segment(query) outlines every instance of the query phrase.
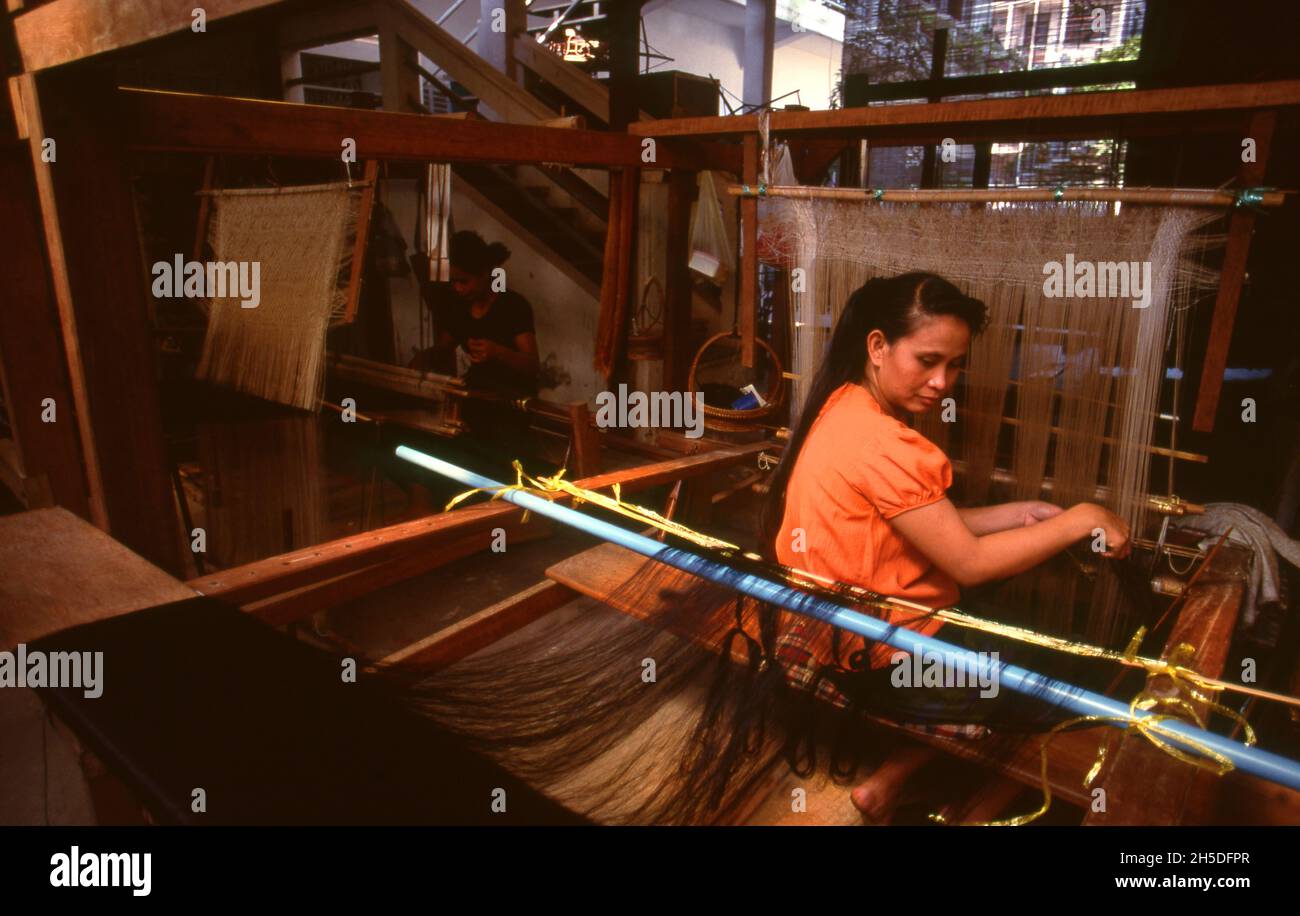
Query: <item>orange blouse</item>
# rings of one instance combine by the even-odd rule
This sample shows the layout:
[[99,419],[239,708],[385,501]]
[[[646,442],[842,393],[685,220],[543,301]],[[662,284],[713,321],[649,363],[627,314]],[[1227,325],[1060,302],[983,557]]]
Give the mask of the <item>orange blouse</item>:
[[[775,545],[778,560],[785,565],[933,607],[952,606],[960,596],[956,583],[895,531],[888,521],[901,513],[942,500],[952,482],[951,464],[941,450],[919,433],[884,412],[865,387],[847,382],[830,395],[806,437],[788,484],[782,526]],[[830,627],[818,625],[817,654],[829,661]],[[895,650],[881,643],[871,652],[872,667],[884,667]],[[918,621],[913,628],[931,636],[943,625],[938,620]],[[890,623],[916,621],[915,616],[903,612],[889,616]]]

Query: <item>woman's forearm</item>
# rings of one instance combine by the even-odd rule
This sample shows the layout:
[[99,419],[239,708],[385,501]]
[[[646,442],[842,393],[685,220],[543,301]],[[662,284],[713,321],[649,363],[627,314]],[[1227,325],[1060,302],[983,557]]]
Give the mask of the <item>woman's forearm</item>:
[[1024,526],[1025,518],[1031,507],[1036,504],[1032,501],[1015,501],[996,505],[964,508],[959,508],[958,513],[973,535],[982,536],[1010,529]]
[[527,353],[510,349],[506,347],[500,347],[495,354],[495,358],[516,372],[524,374],[535,373],[539,367],[537,356],[533,353]]
[[1014,575],[1036,566],[1091,533],[1098,523],[1088,504],[1080,504],[1062,512],[1054,517],[1030,526],[1012,528],[977,537],[975,549],[961,563],[961,574],[957,577],[960,585],[970,586]]

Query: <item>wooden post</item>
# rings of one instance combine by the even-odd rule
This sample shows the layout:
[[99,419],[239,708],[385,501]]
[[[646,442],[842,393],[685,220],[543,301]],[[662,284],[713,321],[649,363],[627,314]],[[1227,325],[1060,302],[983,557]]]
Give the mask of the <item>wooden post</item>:
[[[87,477],[91,520],[138,553],[167,570],[180,570],[179,533],[162,428],[156,362],[146,299],[149,289],[127,177],[119,118],[113,102],[112,81],[78,75],[74,79],[55,70],[25,95],[37,186]],[[41,143],[46,136],[55,141],[55,161],[44,162]]]
[[[1198,432],[1211,432],[1214,427],[1236,313],[1245,279],[1248,258],[1256,214],[1248,207],[1237,207],[1230,217],[1225,253],[1193,418],[1193,429]],[[1256,111],[1251,115],[1246,135],[1256,141],[1256,157],[1254,162],[1242,163],[1238,171],[1239,185],[1243,187],[1257,186],[1264,182],[1276,120],[1275,110]]]
[[[400,37],[396,18],[392,10],[385,5],[381,9],[379,38],[380,50],[380,65],[383,94],[383,107],[385,111],[402,112],[416,111],[415,103],[419,103],[419,78],[415,66],[417,59],[416,51]],[[365,155],[365,150],[360,150],[361,155]]]
[[[740,296],[738,320],[741,339],[741,353],[742,365],[747,368],[753,368],[755,364],[755,339],[757,316],[758,282],[757,239],[757,197],[745,196],[740,198],[739,209],[741,225]],[[751,133],[744,136],[743,183],[755,187],[758,180],[758,135]]]
[[692,281],[688,265],[691,206],[697,192],[698,172],[674,169],[669,174],[666,237],[665,299],[663,317],[664,354],[663,371],[663,385],[667,391],[685,391],[690,362],[693,356],[691,331]]
[[776,19],[775,0],[746,0],[743,75],[743,101],[746,106],[762,106],[767,104],[772,94],[771,90]]
[[342,319],[343,323],[350,323],[355,320],[359,304],[361,284],[363,277],[370,225],[379,171],[379,161],[374,159],[368,159],[363,174],[363,180],[366,184],[361,193],[358,208],[345,311]]
[[569,461],[568,476],[576,479],[596,475],[601,471],[601,435],[591,423],[591,416],[588,404],[584,401],[568,404],[571,448]]
[[606,230],[602,267],[595,350],[592,367],[608,382],[613,372],[615,343],[617,334],[618,284],[618,257],[620,242],[621,212],[623,199],[622,184],[626,178],[623,170],[609,170],[609,191]]
[[[7,298],[0,310],[0,377],[26,486],[42,491],[19,494],[30,509],[52,502],[85,517],[90,513],[82,467],[74,398],[65,371],[65,359],[55,299],[47,277],[39,205],[35,195],[31,157],[22,145],[6,144],[0,152],[0,199],[4,199],[9,223],[5,244],[0,245],[0,275],[5,278]],[[43,422],[43,400],[50,397],[56,407],[55,422]]]
[[57,308],[75,418],[77,423],[86,478],[87,507],[90,521],[101,529],[109,530],[108,514],[104,502],[104,490],[95,437],[91,423],[89,399],[72,300],[72,295],[51,165],[44,161],[46,138],[53,139],[46,131],[34,76],[26,74],[15,78],[13,87],[22,105],[22,117],[27,129],[55,300]]
[[639,120],[638,79],[640,68],[640,12],[643,0],[621,0],[608,8],[608,32],[610,44],[609,126],[612,131],[624,131],[628,124]]

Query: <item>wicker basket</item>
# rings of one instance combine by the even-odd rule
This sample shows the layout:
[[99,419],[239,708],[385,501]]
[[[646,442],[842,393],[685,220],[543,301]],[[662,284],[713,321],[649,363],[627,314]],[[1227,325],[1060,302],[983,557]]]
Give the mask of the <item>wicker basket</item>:
[[[765,396],[766,404],[755,408],[740,410],[717,407],[705,404],[703,408],[706,425],[718,429],[730,431],[743,431],[752,424],[767,418],[782,404],[785,392],[785,383],[782,365],[774,350],[762,339],[756,338],[756,343],[765,350],[774,368],[768,390]],[[730,338],[739,339],[739,333],[731,331],[716,334],[706,340],[697,351],[690,368],[687,383],[688,392],[693,395],[697,392],[697,372],[703,355],[712,345],[720,340]]]

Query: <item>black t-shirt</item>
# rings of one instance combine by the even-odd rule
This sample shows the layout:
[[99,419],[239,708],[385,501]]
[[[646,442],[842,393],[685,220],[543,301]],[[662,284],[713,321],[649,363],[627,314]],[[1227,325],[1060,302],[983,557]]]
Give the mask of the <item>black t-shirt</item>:
[[[523,296],[509,290],[499,293],[483,317],[474,317],[470,307],[455,295],[450,283],[436,282],[428,285],[428,297],[436,328],[450,333],[458,345],[468,349],[468,341],[472,338],[491,340],[511,350],[516,350],[515,339],[517,335],[535,331],[532,308]],[[496,359],[472,364],[464,376],[469,387],[499,392],[515,397],[537,395],[537,379],[533,373],[519,373]]]

